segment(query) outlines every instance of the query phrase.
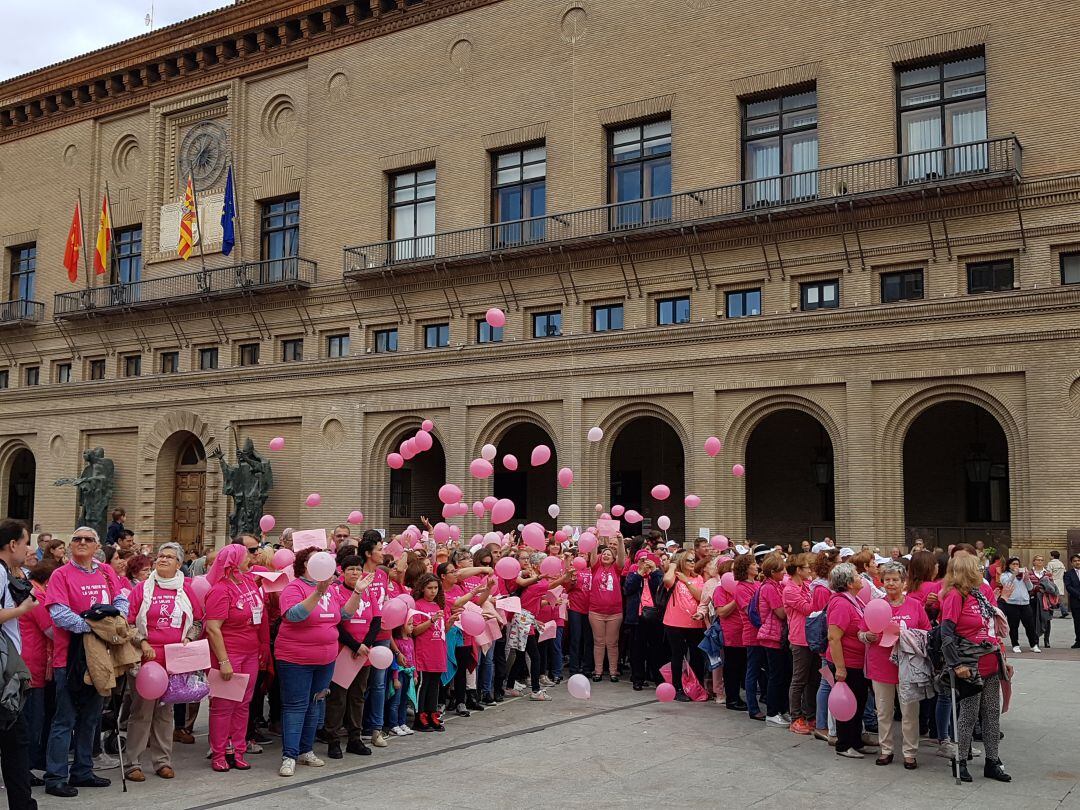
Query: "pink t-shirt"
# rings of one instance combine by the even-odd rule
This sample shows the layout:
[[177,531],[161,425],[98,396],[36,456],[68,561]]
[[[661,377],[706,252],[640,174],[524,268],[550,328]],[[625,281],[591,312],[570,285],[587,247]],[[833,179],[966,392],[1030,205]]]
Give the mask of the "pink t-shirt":
[[[51,576],[46,594],[46,606],[57,604],[65,604],[77,615],[89,609],[95,604],[111,604],[118,595],[118,590],[114,584],[116,580],[105,573],[107,566],[94,563],[94,571],[87,572],[72,561],[58,568]],[[54,645],[53,664],[54,668],[66,667],[68,647],[72,633],[59,627],[54,627]]]
[[826,609],[833,592],[826,584],[815,581],[810,583],[809,588],[810,588],[812,613]]
[[[372,619],[382,616],[383,605],[396,594],[391,587],[392,583],[387,573],[383,568],[379,567],[375,570],[372,582],[364,595],[365,600],[372,604]],[[376,641],[385,641],[391,637],[392,631],[388,629],[381,629],[376,637]]]
[[520,596],[522,606],[522,610],[530,612],[536,617],[538,621],[547,621],[542,615],[544,608],[543,598],[550,591],[550,580],[543,578],[524,589]]
[[[266,614],[264,597],[255,579],[250,573],[240,574],[240,584],[223,579],[214,584],[205,599],[205,619],[222,621],[221,630],[227,656],[243,656],[258,653],[261,639],[269,639],[268,627],[269,618]],[[211,645],[211,655],[215,665],[217,661]]]
[[30,688],[43,688],[47,680],[51,680],[51,665],[49,657],[52,647],[53,625],[45,604],[46,590],[39,583],[32,583],[33,593],[39,604],[19,617],[20,636],[22,645],[21,655],[29,670],[31,678]]
[[759,646],[758,637],[758,629],[749,621],[748,608],[754,594],[759,589],[759,583],[747,581],[738,581],[736,587],[735,599],[738,605],[738,611],[741,615],[742,633],[743,646]]
[[808,583],[804,582],[799,585],[789,582],[783,589],[782,599],[787,615],[787,620],[790,644],[800,646],[807,647],[805,624],[808,616],[812,610],[812,604],[810,588]]
[[[182,642],[184,616],[175,609],[176,591],[163,588],[155,584],[146,616],[147,640],[155,652],[157,662],[164,666],[165,661],[164,645]],[[138,583],[131,592],[128,619],[129,623],[134,626],[144,600],[144,583]],[[185,577],[184,590],[192,607],[194,621],[202,620],[203,611],[202,606],[189,581]]]
[[[339,650],[337,626],[341,619],[342,602],[332,588],[322,596],[309,616],[299,623],[283,619],[276,639],[275,654],[278,659],[289,663],[305,665],[325,665],[335,660]],[[293,606],[305,601],[316,590],[316,586],[298,578],[291,581],[281,593],[280,606],[283,617]]]
[[[898,667],[890,659],[893,647],[882,647],[878,642],[866,645],[865,674],[870,680],[881,683],[898,684]],[[907,595],[900,606],[892,606],[892,623],[899,627],[929,631],[932,628],[922,603],[911,595]],[[861,621],[860,630],[867,631],[865,620]]]
[[916,590],[908,594],[921,604],[925,609],[927,605],[927,596],[931,593],[938,594],[942,585],[941,581],[931,581],[920,583]]
[[445,672],[447,667],[446,612],[435,603],[420,599],[415,602],[415,611],[423,616],[414,615],[411,621],[417,625],[431,618],[432,624],[422,634],[413,637],[415,665],[418,672],[439,673]]
[[[724,638],[725,647],[741,648],[745,646],[743,642],[743,619],[741,611],[737,607],[725,618],[720,618],[721,628]],[[713,594],[713,604],[718,609],[734,602],[735,598],[721,586],[716,588]]]
[[586,568],[575,572],[574,578],[567,587],[569,597],[568,606],[569,610],[579,613],[588,613],[590,608],[590,595],[592,580],[592,571]]
[[[663,624],[670,627],[689,628],[704,628],[705,624],[703,620],[696,620],[692,618],[699,605],[698,599],[694,598],[687,585],[680,581],[676,580],[669,599],[663,620]],[[690,577],[691,582],[700,590],[704,584],[704,579],[700,576]]]
[[[374,610],[373,603],[369,600],[370,594],[366,590],[359,598],[359,604],[356,612],[349,620],[343,620],[342,625],[348,634],[358,642],[362,643],[371,625]],[[330,587],[335,593],[343,605],[352,598],[353,590],[340,583],[336,583]]]
[[[952,588],[942,600],[941,613],[941,622],[953,621],[958,635],[972,642],[998,641],[994,634],[994,619],[984,619],[979,609],[976,599],[970,596],[963,598],[958,590]],[[996,655],[984,655],[979,660],[979,674],[985,677],[998,671],[998,660]]]
[[[782,583],[769,580],[761,585],[758,607],[762,622],[762,629],[770,628],[775,629],[775,623],[783,624],[783,620],[775,615],[774,610],[783,607]],[[759,632],[758,642],[761,646],[780,650],[782,638],[772,638]]]
[[618,567],[614,564],[606,566],[598,561],[592,568],[592,579],[590,587],[589,610],[600,615],[617,615],[622,613],[622,595]]
[[[829,627],[838,626],[843,632],[841,643],[846,669],[863,669],[865,662],[865,646],[858,638],[862,613],[861,607],[856,607],[856,599],[848,594],[835,592],[827,605]],[[830,646],[826,652],[826,659],[834,663]]]

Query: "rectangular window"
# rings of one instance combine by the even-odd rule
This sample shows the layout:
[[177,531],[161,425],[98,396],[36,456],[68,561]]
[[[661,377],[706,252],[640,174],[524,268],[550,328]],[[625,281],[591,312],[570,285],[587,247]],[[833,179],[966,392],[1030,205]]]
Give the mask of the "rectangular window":
[[424,326],[424,347],[429,349],[447,347],[449,344],[449,323],[442,323],[440,324],[430,324]]
[[263,203],[261,215],[261,257],[265,263],[261,265],[259,283],[270,283],[298,278],[298,266],[300,223],[300,199],[298,195]]
[[976,262],[967,264],[968,288],[968,293],[979,293],[1012,290],[1014,282],[1014,268],[1012,259],[994,261]]
[[111,284],[131,284],[140,281],[142,266],[142,225],[137,225],[132,227],[114,230],[113,264]]
[[331,335],[327,337],[327,356],[330,358],[341,358],[348,357],[350,353],[350,335],[346,333],[344,334]]
[[672,152],[671,119],[610,129],[608,146],[609,202],[615,204],[611,210],[609,225],[610,229],[631,228],[669,221],[672,214],[670,195],[672,188],[671,156]]
[[804,283],[800,285],[801,310],[810,311],[826,308],[839,308],[839,282],[835,280]]
[[124,377],[137,377],[141,375],[141,355],[130,355],[123,358]]
[[476,340],[478,344],[493,343],[501,343],[503,340],[503,335],[504,327],[493,327],[482,318],[477,321],[476,336]]
[[736,318],[761,315],[761,289],[752,289],[731,291],[726,293],[725,300],[725,312],[727,318]]
[[282,362],[294,362],[303,360],[303,339],[289,339],[281,341],[282,353]]
[[253,366],[259,364],[260,350],[260,344],[256,343],[244,344],[239,346],[239,366]]
[[435,255],[436,181],[436,169],[434,165],[422,168],[398,173],[391,175],[389,185],[389,239],[394,242],[392,261],[402,261]]
[[553,311],[551,312],[536,313],[532,315],[533,329],[533,337],[537,338],[561,336],[561,311]]
[[71,382],[71,375],[72,367],[71,363],[60,363],[55,366],[55,381],[62,384]]
[[1080,253],[1060,254],[1061,284],[1075,284],[1080,283]]
[[104,380],[106,372],[106,359],[91,359],[89,362],[89,366],[88,371],[90,380]]
[[10,301],[29,301],[34,300],[36,284],[36,244],[29,244],[12,248],[10,252],[11,266],[9,297]]
[[988,168],[987,133],[985,58],[980,54],[962,58],[952,57],[918,65],[897,68],[897,105],[899,125],[899,148],[906,156],[903,160],[903,182],[918,182],[984,170]]
[[492,155],[492,213],[494,223],[511,223],[493,228],[493,246],[500,247],[543,241],[546,231],[546,146],[540,145]]
[[179,351],[166,351],[160,353],[159,360],[159,370],[161,374],[173,374],[179,372]]
[[881,274],[881,302],[886,303],[910,300],[921,300],[924,296],[924,272],[920,269]]
[[25,382],[26,386],[38,386],[40,383],[40,368],[36,366],[32,367],[27,367],[25,370]]
[[217,347],[199,348],[199,370],[213,370],[218,368],[219,360],[219,351]]
[[9,370],[5,369],[0,371],[0,389],[5,389],[9,388],[10,374]]
[[818,117],[816,88],[743,102],[742,150],[743,156],[743,180],[750,181],[745,185],[744,206],[750,208],[817,198],[818,160]]
[[398,331],[395,327],[390,329],[376,330],[374,333],[374,352],[379,353],[397,352],[398,348]]
[[623,304],[600,305],[592,308],[592,323],[594,332],[614,331],[623,329],[624,312],[624,308]]
[[665,325],[687,323],[691,321],[690,296],[681,296],[673,298],[657,300],[657,325]]

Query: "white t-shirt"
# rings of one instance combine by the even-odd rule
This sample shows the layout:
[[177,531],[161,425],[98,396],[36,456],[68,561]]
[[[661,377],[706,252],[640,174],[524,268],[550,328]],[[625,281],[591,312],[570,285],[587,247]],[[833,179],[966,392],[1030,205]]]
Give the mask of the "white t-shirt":
[[[9,575],[7,569],[0,564],[0,608],[8,609],[16,606],[8,590]],[[3,623],[0,627],[13,643],[17,651],[21,654],[22,649],[19,619],[15,617]]]

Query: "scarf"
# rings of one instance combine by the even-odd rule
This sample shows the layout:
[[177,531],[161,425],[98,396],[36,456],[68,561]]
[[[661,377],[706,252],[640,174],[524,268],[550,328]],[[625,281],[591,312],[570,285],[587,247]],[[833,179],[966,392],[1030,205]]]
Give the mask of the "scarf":
[[975,600],[978,606],[979,611],[983,619],[988,621],[993,620],[996,613],[995,608],[990,603],[982,592],[980,588],[975,588],[970,594]]
[[152,571],[149,577],[143,584],[143,596],[135,623],[137,633],[139,638],[147,639],[147,617],[155,586],[159,586],[164,589],[175,591],[174,613],[178,610],[182,612],[183,618],[181,636],[184,637],[194,621],[192,604],[184,589],[185,576],[179,570],[174,577],[168,579],[160,578],[156,571]]

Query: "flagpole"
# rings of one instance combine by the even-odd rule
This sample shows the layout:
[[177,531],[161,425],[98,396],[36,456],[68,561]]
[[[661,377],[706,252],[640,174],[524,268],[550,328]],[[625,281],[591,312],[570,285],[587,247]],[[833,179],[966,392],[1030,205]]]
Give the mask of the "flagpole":
[[114,221],[111,202],[111,196],[109,193],[108,183],[106,179],[105,184],[105,193],[106,203],[108,210],[109,224],[108,247],[107,255],[106,259],[108,263],[107,271],[110,284],[112,283],[114,268],[115,234]]
[[90,274],[86,246],[84,222],[82,208],[81,187],[78,187],[78,200],[79,220],[81,243],[80,252],[82,256],[84,267],[84,271],[87,289],[90,290]]
[[232,165],[233,170],[232,198],[233,196],[233,221],[239,260],[242,265],[244,260],[242,245],[240,221],[238,201],[237,180],[235,169],[235,161]]

